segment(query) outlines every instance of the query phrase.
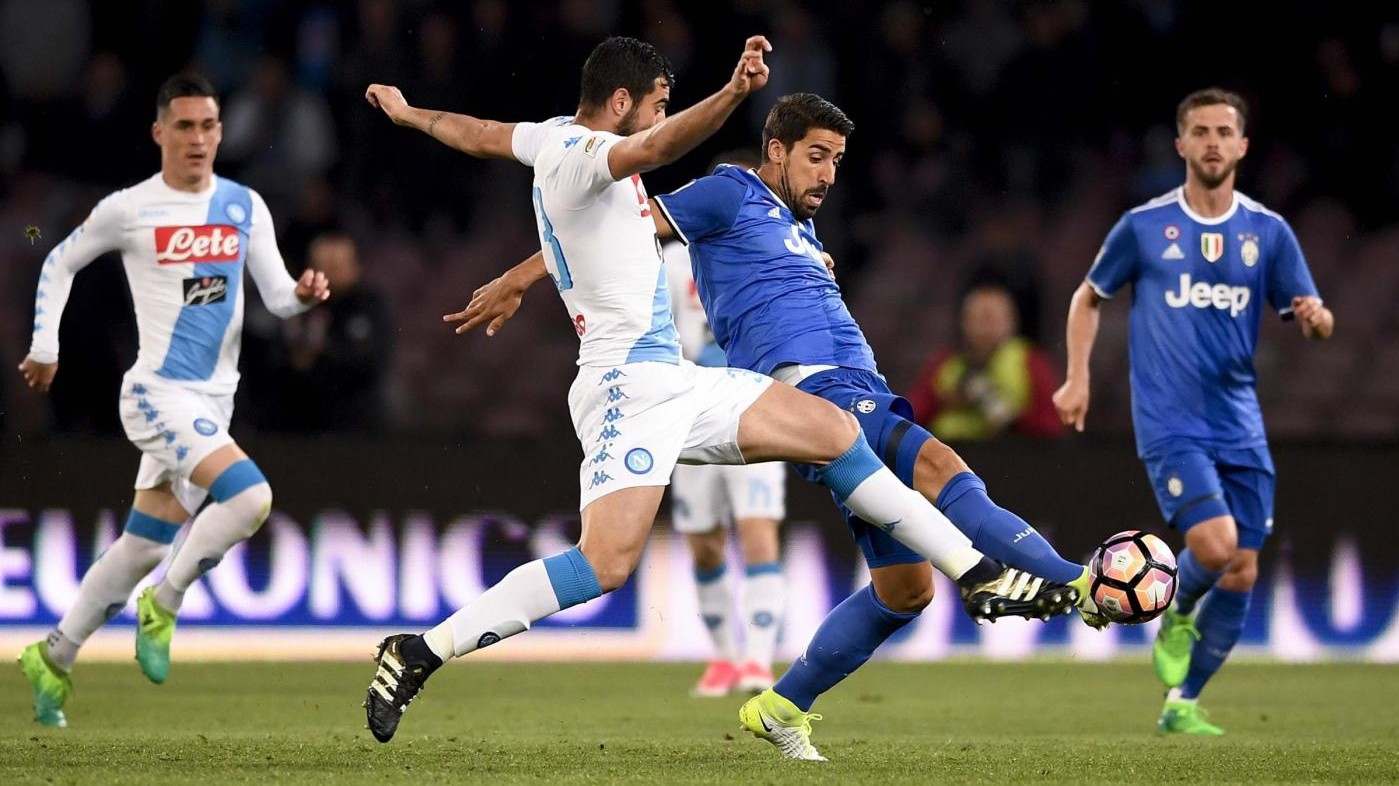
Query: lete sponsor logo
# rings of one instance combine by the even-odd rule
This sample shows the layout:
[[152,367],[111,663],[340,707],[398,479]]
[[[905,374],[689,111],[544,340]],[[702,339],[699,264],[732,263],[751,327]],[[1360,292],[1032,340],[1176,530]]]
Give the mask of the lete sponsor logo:
[[215,262],[238,262],[240,251],[240,237],[237,229],[229,225],[202,225],[204,226],[155,227],[156,261],[160,264],[204,263]]

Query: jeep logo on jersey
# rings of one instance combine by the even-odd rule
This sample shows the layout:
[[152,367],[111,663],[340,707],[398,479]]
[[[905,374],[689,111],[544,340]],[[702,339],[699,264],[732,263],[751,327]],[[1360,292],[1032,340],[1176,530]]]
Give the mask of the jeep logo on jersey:
[[215,262],[235,262],[239,259],[240,243],[239,233],[235,227],[228,225],[205,225],[193,227],[155,227],[156,261],[160,264],[202,263]]
[[1189,273],[1180,275],[1180,287],[1178,292],[1166,291],[1164,300],[1171,308],[1183,308],[1187,305],[1202,309],[1211,307],[1221,310],[1229,309],[1231,317],[1236,317],[1246,309],[1251,297],[1251,291],[1245,286],[1232,286],[1222,283],[1211,285],[1205,282],[1193,282]]
[[184,293],[184,306],[201,306],[226,301],[228,285],[226,276],[207,276],[205,277],[185,279],[183,283]]

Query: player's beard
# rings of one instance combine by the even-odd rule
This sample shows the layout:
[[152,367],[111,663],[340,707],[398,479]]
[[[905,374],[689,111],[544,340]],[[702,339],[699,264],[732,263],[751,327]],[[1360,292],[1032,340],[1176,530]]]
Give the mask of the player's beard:
[[1207,190],[1215,190],[1232,178],[1236,171],[1239,161],[1235,159],[1222,167],[1217,174],[1212,174],[1207,171],[1204,162],[1190,162],[1190,166],[1197,179]]
[[629,136],[642,129],[637,128],[640,106],[633,106],[619,122],[616,133],[620,136]]
[[781,168],[780,186],[782,191],[780,195],[797,221],[805,221],[814,217],[816,210],[810,210],[805,207],[803,197],[809,194],[820,194],[823,198],[828,194],[828,189],[810,189],[797,195],[793,189],[789,178],[787,165],[785,163]]

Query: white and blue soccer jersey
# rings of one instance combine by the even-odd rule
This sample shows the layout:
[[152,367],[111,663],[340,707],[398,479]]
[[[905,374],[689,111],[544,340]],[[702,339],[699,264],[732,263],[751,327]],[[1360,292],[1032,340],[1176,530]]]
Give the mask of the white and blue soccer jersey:
[[789,209],[754,172],[722,164],[711,174],[657,199],[665,218],[689,249],[698,292],[714,334],[730,365],[766,374],[785,364],[824,365],[875,371],[874,354],[841,297],[840,289],[828,272],[820,254],[822,247],[811,220],[797,221]]
[[575,124],[572,118],[562,117],[541,123],[517,123],[511,142],[515,158],[534,169],[533,200],[546,266],[566,306],[580,342],[579,366],[617,365],[644,361],[679,362],[681,355],[672,318],[666,275],[640,174],[614,181],[607,161],[611,146],[624,137]]
[[260,195],[237,182],[215,177],[207,190],[195,194],[170,188],[158,173],[140,184],[115,192],[96,205],[86,221],[50,252],[43,264],[36,295],[35,319],[30,354],[37,362],[57,362],[59,354],[59,323],[75,274],[103,252],[120,251],[133,300],[139,335],[139,355],[127,377],[155,378],[209,395],[230,395],[237,388],[244,296],[242,281],[246,266],[270,311],[284,318],[309,308],[295,299],[295,286],[277,249],[271,216]]
[[666,268],[674,321],[683,356],[700,366],[713,367],[728,367],[726,355],[715,339],[699,296],[692,272],[688,250],[682,243],[673,242],[663,245],[662,253]]
[[1233,450],[1267,445],[1255,388],[1256,376],[1253,360],[1264,303],[1290,319],[1292,297],[1318,295],[1294,232],[1282,217],[1236,191],[1232,207],[1218,218],[1204,218],[1189,210],[1181,187],[1127,212],[1110,232],[1086,279],[1100,297],[1110,298],[1125,284],[1133,285],[1129,338],[1133,417],[1139,453],[1145,456],[1178,439],[1188,439],[1208,447]]

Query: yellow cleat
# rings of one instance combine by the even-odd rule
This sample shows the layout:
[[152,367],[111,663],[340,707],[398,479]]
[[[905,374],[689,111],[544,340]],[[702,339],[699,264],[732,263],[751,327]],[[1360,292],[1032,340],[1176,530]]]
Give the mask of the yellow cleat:
[[773,744],[785,758],[810,761],[827,761],[811,743],[812,722],[823,719],[819,714],[802,712],[790,701],[770,688],[749,700],[740,708],[739,715],[741,729]]

